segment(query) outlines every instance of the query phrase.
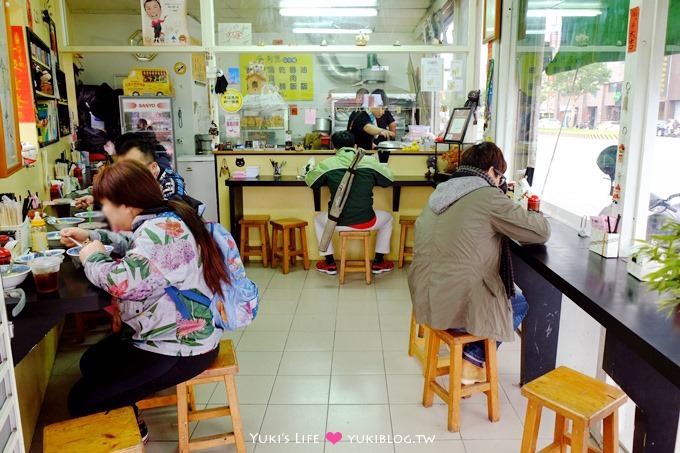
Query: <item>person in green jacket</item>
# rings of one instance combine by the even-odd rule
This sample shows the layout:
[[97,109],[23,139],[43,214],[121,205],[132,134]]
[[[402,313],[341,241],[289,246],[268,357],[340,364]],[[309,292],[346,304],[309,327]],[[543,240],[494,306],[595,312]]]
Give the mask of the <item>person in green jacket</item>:
[[[384,259],[384,255],[389,253],[393,219],[391,213],[373,209],[373,186],[390,187],[393,183],[393,176],[389,169],[379,163],[376,157],[367,155],[359,163],[347,201],[337,223],[336,231],[363,230],[377,230],[375,258],[372,264],[372,273],[377,274],[393,270],[394,266],[392,262]],[[332,145],[337,150],[336,155],[323,161],[306,175],[305,183],[313,189],[326,185],[330,188],[331,196],[329,209],[342,178],[353,161],[356,151],[354,137],[350,131],[341,131],[333,134],[331,138]],[[316,263],[317,271],[331,275],[337,274],[337,268],[333,255],[332,241],[327,251],[320,253],[325,259]],[[328,212],[323,212],[315,217],[315,228],[318,240],[320,241],[328,218]]]

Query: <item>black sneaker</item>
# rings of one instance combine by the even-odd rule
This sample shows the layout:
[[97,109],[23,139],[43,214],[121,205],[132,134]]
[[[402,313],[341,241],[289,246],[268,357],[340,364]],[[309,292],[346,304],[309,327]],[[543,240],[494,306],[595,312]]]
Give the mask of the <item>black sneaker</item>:
[[149,433],[148,428],[146,424],[142,419],[138,420],[138,426],[143,443],[145,445],[148,443],[149,439]]

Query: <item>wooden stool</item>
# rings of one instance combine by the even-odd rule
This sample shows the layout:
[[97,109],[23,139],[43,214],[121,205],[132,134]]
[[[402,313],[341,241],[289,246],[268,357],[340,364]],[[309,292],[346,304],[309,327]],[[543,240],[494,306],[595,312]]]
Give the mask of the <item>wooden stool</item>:
[[[237,453],[246,453],[243,430],[236,390],[235,377],[239,370],[232,340],[221,340],[219,354],[213,365],[194,378],[177,385],[175,394],[151,397],[137,402],[137,407],[141,410],[173,405],[177,405],[178,419],[179,445],[179,452],[183,453],[222,445],[235,444]],[[219,382],[225,384],[228,402],[228,406],[197,410],[193,385]],[[189,422],[221,417],[230,416],[232,420],[233,432],[218,434],[190,440]]]
[[[268,228],[268,223],[271,217],[267,215],[249,215],[243,217],[238,221],[241,226],[240,241],[240,254],[244,263],[249,262],[249,256],[261,256],[263,266],[268,267],[269,246],[270,244]],[[255,228],[259,229],[261,244],[260,246],[250,246],[249,241],[249,228]]]
[[427,341],[426,336],[426,326],[421,324],[419,326],[416,322],[415,314],[413,311],[412,314],[410,324],[410,329],[408,353],[409,356],[415,356],[423,367],[423,373],[425,370],[425,365]]
[[413,257],[413,247],[407,247],[406,242],[408,230],[415,228],[415,222],[417,218],[416,216],[400,216],[399,223],[401,227],[398,268],[403,268],[405,257]]
[[44,427],[43,436],[43,453],[80,452],[96,453],[111,452],[143,452],[144,450],[136,417],[132,407],[126,407],[52,424]]
[[[617,409],[626,402],[627,397],[623,391],[605,383],[589,377],[566,367],[560,367],[527,384],[521,388],[522,395],[528,398],[528,402],[521,448],[521,453],[535,453],[542,409],[544,406],[556,412],[554,441],[540,452],[556,451],[561,452],[566,451],[566,446],[570,444],[572,453],[584,453],[601,450],[588,446],[589,434],[589,427],[603,420],[603,453],[615,453],[619,451]],[[567,419],[573,423],[571,433],[567,432]]]
[[[339,233],[341,241],[341,259],[339,280],[340,284],[344,284],[345,278],[345,273],[356,272],[360,272],[365,273],[366,284],[370,284],[372,280],[371,267],[369,252],[370,231],[342,231]],[[364,253],[364,260],[346,260],[347,248],[347,242],[352,240],[358,240],[363,241]]]
[[[452,432],[458,432],[460,425],[460,404],[461,398],[477,393],[485,393],[487,397],[488,417],[490,421],[497,422],[500,418],[496,350],[496,342],[487,338],[479,337],[464,333],[451,332],[429,328],[427,348],[425,382],[423,396],[423,406],[430,407],[433,403],[434,392],[448,405],[448,430]],[[461,381],[462,375],[463,345],[483,340],[485,349],[486,361],[485,366],[487,381],[470,385],[463,385]],[[444,342],[449,348],[451,352],[450,362],[449,366],[439,366],[439,356],[440,342]],[[436,377],[449,374],[449,391],[436,382]]]
[[[303,256],[303,269],[308,270],[310,266],[310,261],[308,255],[306,228],[309,223],[301,219],[291,218],[273,220],[270,222],[272,226],[272,251],[271,262],[272,268],[277,267],[277,257],[281,256],[282,262],[283,274],[289,273],[289,263],[295,265],[297,256]],[[296,231],[300,230],[301,249],[297,249],[296,238]],[[277,246],[278,238],[277,232],[281,232],[282,238],[282,247]]]

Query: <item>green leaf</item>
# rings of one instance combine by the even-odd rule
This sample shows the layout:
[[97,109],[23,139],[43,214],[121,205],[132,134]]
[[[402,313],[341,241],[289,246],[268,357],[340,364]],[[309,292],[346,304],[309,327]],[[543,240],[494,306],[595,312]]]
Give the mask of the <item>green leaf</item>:
[[145,339],[163,334],[176,329],[176,323],[171,323],[151,330],[142,334],[141,338]]
[[163,245],[163,243],[156,233],[155,233],[151,230],[149,228],[145,228],[144,230],[146,234],[147,234],[154,244],[159,245]]

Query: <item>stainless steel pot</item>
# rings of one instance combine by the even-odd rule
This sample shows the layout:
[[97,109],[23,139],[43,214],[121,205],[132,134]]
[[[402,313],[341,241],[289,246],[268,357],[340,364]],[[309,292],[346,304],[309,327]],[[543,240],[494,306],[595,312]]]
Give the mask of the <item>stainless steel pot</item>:
[[332,123],[331,118],[317,118],[315,124],[314,128],[314,132],[323,132],[328,133],[330,134],[332,126]]
[[195,150],[196,154],[200,154],[209,153],[212,151],[212,136],[209,134],[195,134]]
[[377,146],[379,150],[393,151],[397,150],[401,150],[404,144],[400,141],[381,141]]

